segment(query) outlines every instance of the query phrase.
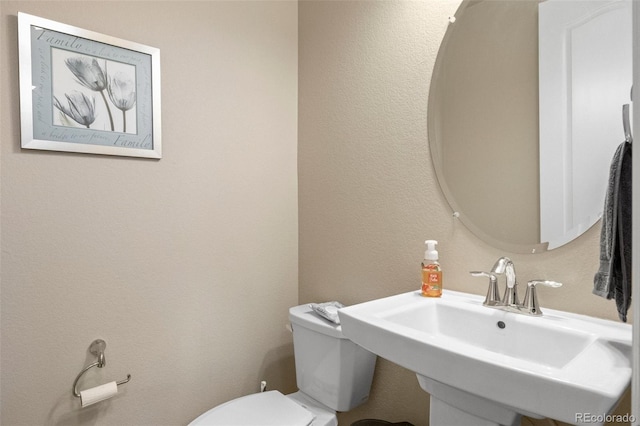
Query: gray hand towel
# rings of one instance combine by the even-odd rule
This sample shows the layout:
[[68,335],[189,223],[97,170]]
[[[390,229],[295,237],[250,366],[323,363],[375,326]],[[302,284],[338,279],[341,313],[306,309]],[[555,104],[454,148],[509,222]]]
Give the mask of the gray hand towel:
[[628,309],[631,303],[631,237],[632,215],[631,199],[632,191],[632,170],[631,166],[632,144],[624,141],[616,150],[610,168],[610,174],[603,212],[600,245],[600,267],[594,278],[594,286],[593,293],[602,297],[615,300],[619,316],[622,321],[626,322]]

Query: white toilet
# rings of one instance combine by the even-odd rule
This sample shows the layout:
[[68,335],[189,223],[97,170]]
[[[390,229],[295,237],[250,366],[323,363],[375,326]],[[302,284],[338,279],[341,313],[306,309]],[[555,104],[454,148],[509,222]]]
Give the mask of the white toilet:
[[365,402],[368,398],[376,361],[376,356],[347,339],[342,333],[340,326],[331,323],[317,315],[307,304],[290,308],[289,315],[293,331],[294,350],[298,392],[286,396],[277,391],[258,393],[238,398],[215,407],[196,418],[189,426],[337,426],[336,411],[348,411]]

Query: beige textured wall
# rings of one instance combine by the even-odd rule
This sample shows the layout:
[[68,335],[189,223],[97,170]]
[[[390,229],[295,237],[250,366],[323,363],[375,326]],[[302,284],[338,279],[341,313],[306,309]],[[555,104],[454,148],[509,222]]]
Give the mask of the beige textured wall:
[[[351,304],[418,289],[424,239],[433,238],[440,241],[439,249],[446,288],[484,294],[487,283],[469,276],[468,271],[489,268],[500,255],[511,255],[521,281],[537,278],[553,279],[565,283],[561,289],[539,289],[542,306],[616,319],[614,303],[591,295],[592,279],[598,263],[599,226],[595,227],[569,245],[547,253],[532,255],[512,255],[491,247],[480,241],[451,216],[451,212],[437,184],[430,157],[427,136],[427,103],[430,79],[437,51],[447,26],[447,17],[455,12],[460,1],[348,1],[301,1],[299,5],[299,140],[300,302],[336,300]],[[379,360],[370,401],[352,412],[340,415],[340,421],[347,425],[355,419],[371,417],[395,421],[407,420],[417,425],[427,425],[428,395],[419,389],[414,374],[383,360]]]
[[[0,97],[2,269],[0,394],[2,405],[0,424],[5,425],[182,425],[216,404],[257,390],[261,379],[286,392],[295,390],[291,334],[285,330],[288,307],[297,304],[297,2],[115,2],[1,1],[0,6]],[[164,157],[161,161],[20,150],[17,45],[17,10],[155,47],[161,50],[162,102]],[[106,368],[91,372],[84,386],[134,376],[116,398],[81,411],[78,399],[71,397],[72,382],[84,364],[92,361],[86,350],[95,337],[107,340]]]
[[[484,244],[453,219],[435,181],[428,150],[426,120],[430,76],[448,16],[455,11],[459,0],[443,1],[280,2],[0,2],[0,74],[1,280],[0,424],[5,425],[181,425],[213,405],[255,390],[260,378],[286,393],[294,389],[291,337],[284,329],[287,308],[295,303],[336,299],[349,304],[416,289],[424,238],[439,238],[446,287],[483,294],[486,284],[469,279],[467,270],[490,267],[502,252]],[[16,18],[18,10],[161,48],[162,68],[164,159],[158,161],[25,151],[19,149]],[[615,319],[613,304],[590,295],[590,284],[597,259],[597,228],[577,241],[550,254],[513,256],[521,279],[549,277],[567,284],[559,290],[540,289],[543,305]],[[419,389],[413,373],[380,360],[370,403],[339,417],[342,425],[367,416],[426,424],[428,395]],[[107,365],[94,379],[106,381],[134,375],[116,399],[82,411],[70,393],[72,380],[88,358],[86,347],[98,336],[107,340]],[[299,111],[298,184],[296,180],[296,107]]]

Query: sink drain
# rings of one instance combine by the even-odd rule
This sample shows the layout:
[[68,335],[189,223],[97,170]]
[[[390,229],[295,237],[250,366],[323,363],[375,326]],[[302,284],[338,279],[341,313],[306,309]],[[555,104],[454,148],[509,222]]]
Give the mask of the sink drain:
[[498,328],[503,329],[507,326],[506,325],[503,321],[498,321],[497,324]]

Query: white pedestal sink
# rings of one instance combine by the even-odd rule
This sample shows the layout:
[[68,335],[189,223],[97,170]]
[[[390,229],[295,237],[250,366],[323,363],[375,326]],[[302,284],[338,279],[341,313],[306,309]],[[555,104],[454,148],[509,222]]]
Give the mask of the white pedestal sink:
[[532,317],[485,307],[481,296],[445,290],[441,298],[424,298],[417,292],[410,292],[344,308],[339,311],[343,333],[351,340],[374,353],[416,373],[421,387],[431,395],[431,426],[454,425],[518,425],[521,415],[543,418],[548,417],[577,425],[583,412],[605,416],[613,409],[631,382],[631,325],[545,308],[543,317]]

